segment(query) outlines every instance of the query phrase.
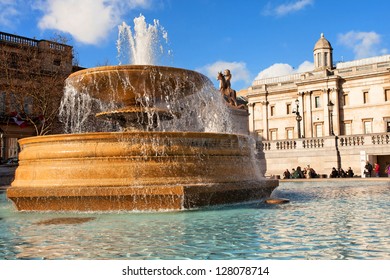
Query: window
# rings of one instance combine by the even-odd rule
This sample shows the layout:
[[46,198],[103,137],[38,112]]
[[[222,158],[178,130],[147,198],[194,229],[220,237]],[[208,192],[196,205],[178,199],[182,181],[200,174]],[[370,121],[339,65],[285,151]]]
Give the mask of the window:
[[315,128],[315,133],[316,133],[315,137],[322,137],[323,135],[323,127],[322,123],[316,123],[318,124],[314,124]]
[[368,103],[368,91],[364,91],[363,94],[363,102],[364,104]]
[[293,132],[294,132],[293,128],[286,128],[286,138],[289,139],[293,139]]
[[17,96],[13,93],[10,93],[9,96],[9,111],[12,112],[17,112],[18,110],[18,106],[17,108],[18,102]]
[[385,89],[385,99],[386,103],[388,101],[390,101],[390,89]]
[[270,116],[274,116],[275,114],[275,106],[270,106]]
[[320,108],[321,107],[320,96],[315,96],[314,98],[315,104],[315,108]]
[[277,140],[277,129],[271,129],[270,132],[270,140]]
[[372,120],[364,120],[363,122],[364,134],[368,134],[372,133]]
[[317,55],[317,63],[318,67],[321,67],[321,55],[319,52]]
[[352,135],[352,122],[350,121],[348,121],[344,123],[344,135]]
[[10,60],[9,64],[10,68],[14,68],[14,69],[18,68],[18,55],[15,53],[11,53]]
[[5,106],[6,98],[5,92],[1,92],[0,95],[0,115],[5,113],[5,108],[6,110]]
[[32,113],[33,99],[31,96],[26,96],[28,97],[25,97],[23,101],[24,101],[24,111],[26,114],[30,114]]
[[328,62],[327,64],[328,60],[328,54],[326,51],[324,54],[324,65],[327,66],[328,66]]
[[343,104],[344,106],[348,106],[349,104],[349,98],[348,94],[344,94],[343,97]]
[[290,108],[292,108],[292,104],[291,103],[287,103],[289,104],[286,104],[286,111],[287,115],[291,114],[292,113],[292,109]]
[[385,132],[389,133],[390,131],[390,117],[385,117],[384,119],[385,129],[384,127]]
[[17,157],[18,153],[18,139],[16,138],[8,138],[8,156],[9,158],[13,157]]

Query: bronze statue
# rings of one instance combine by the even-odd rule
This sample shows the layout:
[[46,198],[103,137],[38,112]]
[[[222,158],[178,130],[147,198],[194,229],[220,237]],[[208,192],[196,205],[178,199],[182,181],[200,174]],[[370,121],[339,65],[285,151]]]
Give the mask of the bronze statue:
[[236,96],[236,91],[232,89],[231,90],[231,85],[230,81],[232,76],[230,72],[230,70],[226,69],[222,75],[222,72],[218,72],[217,79],[218,80],[220,81],[220,85],[219,89],[223,96],[226,101],[231,105],[236,107],[238,106]]

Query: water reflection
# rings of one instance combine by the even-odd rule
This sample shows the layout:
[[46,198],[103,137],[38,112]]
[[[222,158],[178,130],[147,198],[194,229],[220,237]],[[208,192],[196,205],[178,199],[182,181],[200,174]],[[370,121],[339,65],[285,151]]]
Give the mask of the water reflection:
[[182,212],[148,213],[74,213],[70,216],[66,213],[22,213],[14,211],[11,204],[4,199],[0,199],[0,217],[3,219],[0,224],[0,247],[5,248],[0,254],[0,259],[390,259],[390,244],[389,239],[390,225],[386,222],[390,212],[390,186],[384,186],[300,187],[287,185],[279,187],[274,196],[290,199],[290,204],[271,205],[260,202]]
[[87,222],[96,219],[94,218],[89,217],[84,218],[76,217],[65,217],[61,218],[55,218],[44,220],[34,223],[36,225],[49,225],[68,224],[79,224]]

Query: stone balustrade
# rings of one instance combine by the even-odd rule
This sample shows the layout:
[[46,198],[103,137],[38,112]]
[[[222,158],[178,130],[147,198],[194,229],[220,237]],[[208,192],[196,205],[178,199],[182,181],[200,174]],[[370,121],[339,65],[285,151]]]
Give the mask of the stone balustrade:
[[309,149],[312,148],[323,148],[324,146],[324,142],[325,142],[323,138],[312,138],[314,139],[303,140],[302,144],[304,149],[305,148]]
[[359,146],[364,145],[364,136],[340,136],[339,138],[339,142],[341,147],[346,146]]
[[379,145],[390,145],[390,133],[373,133],[375,134],[356,135],[336,136],[332,136],[317,138],[308,138],[285,140],[261,141],[258,142],[257,148],[262,151],[294,150],[297,149],[316,149],[331,148],[337,145],[339,149],[347,148],[347,147]]
[[0,41],[12,44],[37,48],[46,48],[57,51],[66,52],[70,52],[71,54],[72,48],[72,47],[67,45],[51,41],[43,40],[38,40],[20,36],[8,33],[2,32],[0,32]]
[[286,140],[284,141],[280,141],[276,142],[276,148],[280,150],[291,149],[295,149],[296,147],[296,141],[290,140]]
[[377,145],[386,145],[390,143],[390,133],[386,133],[388,134],[378,134],[371,136],[372,144]]
[[[277,174],[281,175],[286,169],[290,170],[298,166],[304,167],[310,165],[315,169],[318,174],[329,174],[333,167],[340,168],[346,168],[351,167],[357,176],[362,176],[366,160],[373,162],[379,162],[383,169],[387,162],[390,152],[390,133],[372,133],[370,134],[331,136],[316,138],[287,139],[283,140],[263,141],[257,142],[257,157],[262,165],[261,169],[265,176],[269,176]],[[381,176],[385,176],[384,170],[382,170]]]
[[26,45],[32,47],[37,47],[39,41],[37,40],[24,37],[11,34],[3,32],[0,32],[0,41],[2,41],[10,43],[22,45]]

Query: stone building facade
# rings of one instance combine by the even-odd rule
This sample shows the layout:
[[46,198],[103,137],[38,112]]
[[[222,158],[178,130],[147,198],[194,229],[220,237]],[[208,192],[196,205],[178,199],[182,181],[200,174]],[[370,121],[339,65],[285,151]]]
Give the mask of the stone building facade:
[[309,165],[321,174],[330,174],[332,167],[346,169],[351,166],[356,175],[362,175],[366,161],[373,163],[377,162],[381,167],[381,176],[385,176],[384,169],[390,161],[390,55],[381,56],[333,64],[332,55],[332,46],[322,34],[315,46],[313,51],[315,67],[313,71],[285,76],[256,80],[247,91],[247,95],[249,107],[249,129],[251,134],[257,136],[260,156],[263,163],[263,172],[267,175],[281,175],[285,170]]
[[[71,46],[47,40],[37,40],[2,32],[0,32],[0,63],[1,68],[0,75],[0,161],[18,156],[18,145],[17,140],[21,138],[36,135],[36,131],[32,125],[26,121],[24,114],[29,113],[31,115],[36,114],[37,119],[41,112],[37,112],[35,104],[40,100],[34,100],[34,97],[40,98],[31,94],[25,94],[34,90],[39,93],[39,88],[46,86],[43,77],[47,77],[47,83],[53,83],[53,77],[66,77],[75,70],[73,63],[73,49]],[[20,105],[22,95],[24,99],[23,109],[22,111]],[[60,79],[59,84],[64,83]]]

